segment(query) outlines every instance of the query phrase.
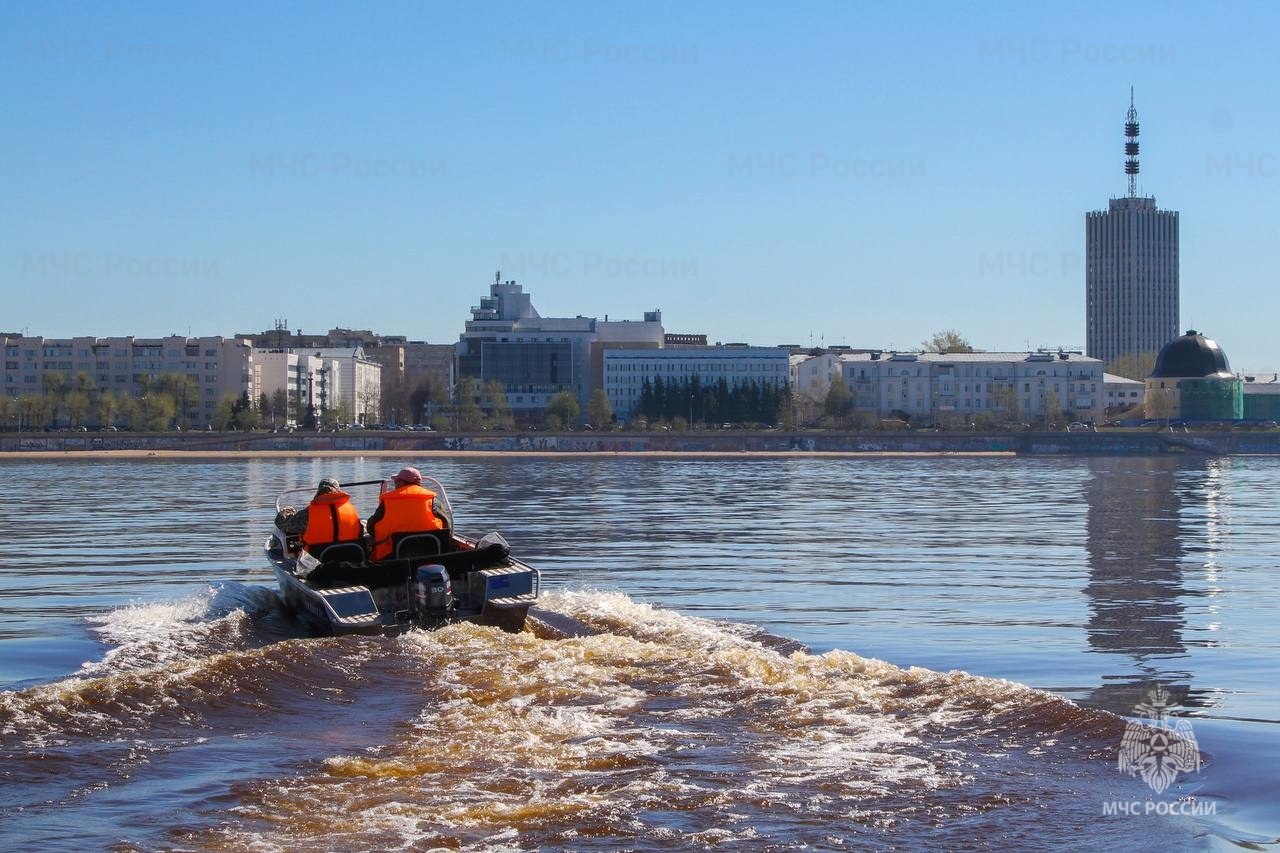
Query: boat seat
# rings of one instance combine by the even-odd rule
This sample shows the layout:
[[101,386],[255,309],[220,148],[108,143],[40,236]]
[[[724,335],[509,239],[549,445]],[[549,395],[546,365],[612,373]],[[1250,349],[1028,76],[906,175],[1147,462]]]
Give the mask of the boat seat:
[[392,539],[395,557],[399,559],[434,556],[452,551],[452,539],[450,531],[446,530],[416,532],[393,534]]
[[363,543],[359,541],[342,542],[332,543],[322,547],[315,555],[320,562],[342,562],[363,563],[366,559],[366,553]]

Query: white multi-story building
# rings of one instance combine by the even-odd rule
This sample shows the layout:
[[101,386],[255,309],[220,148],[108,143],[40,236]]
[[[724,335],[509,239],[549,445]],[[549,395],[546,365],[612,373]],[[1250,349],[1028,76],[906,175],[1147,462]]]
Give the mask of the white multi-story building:
[[1104,374],[1104,394],[1103,409],[1108,412],[1135,407],[1142,403],[1144,398],[1144,382],[1110,374]]
[[790,355],[790,380],[793,391],[815,401],[821,401],[826,397],[833,379],[842,374],[842,362],[839,354],[827,351],[816,354],[807,351]]
[[[783,348],[730,345],[700,348],[656,349],[610,349],[603,352],[603,386],[614,414],[619,420],[626,421],[633,419],[646,382],[652,387],[659,377],[666,383],[684,383],[696,376],[702,388],[718,384],[722,379],[730,389],[751,383],[781,388],[790,382],[789,351]],[[690,415],[696,419],[698,412],[695,400],[691,400]]]
[[1060,413],[1082,421],[1094,421],[1102,410],[1103,362],[1074,352],[1012,352],[931,353],[861,352],[841,355],[845,382],[853,395],[855,409],[884,418],[898,414],[932,423],[947,415],[974,417],[983,414],[1008,420],[1039,418]]
[[333,408],[339,399],[344,399],[341,388],[342,370],[339,360],[281,350],[253,352],[253,372],[256,391],[255,399],[264,394],[270,401],[277,391],[284,391],[301,420],[313,409],[318,417]]
[[359,423],[368,425],[378,420],[381,397],[381,377],[382,365],[366,357],[362,347],[348,347],[322,348],[311,350],[296,350],[301,354],[307,354],[334,366],[337,379],[332,388],[330,406],[350,405],[353,415]]
[[186,378],[190,396],[178,401],[179,417],[201,427],[212,422],[222,399],[252,391],[252,350],[247,341],[217,337],[112,338],[80,337],[58,339],[39,337],[3,336],[3,393],[9,396],[40,395],[55,384],[92,394],[108,391],[120,395],[141,397],[151,382],[167,374]]

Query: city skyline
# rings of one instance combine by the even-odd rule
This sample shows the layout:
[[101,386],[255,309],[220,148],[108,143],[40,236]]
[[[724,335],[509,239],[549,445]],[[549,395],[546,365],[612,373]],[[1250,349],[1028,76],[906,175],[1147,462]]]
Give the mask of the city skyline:
[[236,26],[213,10],[148,7],[113,10],[73,4],[12,10],[0,65],[22,132],[5,135],[2,268],[9,299],[0,314],[0,330],[47,336],[225,334],[287,316],[295,329],[372,328],[438,343],[453,343],[492,270],[524,284],[548,316],[637,316],[658,308],[671,331],[705,331],[711,340],[913,348],[937,329],[956,328],[980,349],[1085,348],[1085,249],[1079,214],[1126,193],[1116,125],[1135,85],[1144,119],[1141,193],[1182,214],[1181,324],[1219,339],[1238,370],[1260,372],[1277,366],[1264,318],[1280,306],[1266,279],[1280,173],[1276,116],[1267,107],[1266,37],[1278,13],[1258,4],[1220,12],[1153,13],[1157,6],[1056,10],[920,6],[909,27],[891,10],[815,4],[780,20],[763,5],[733,15],[671,6],[619,11],[574,4],[536,10],[504,6],[499,27],[462,9],[392,6],[375,12],[282,5],[266,16],[292,37]]

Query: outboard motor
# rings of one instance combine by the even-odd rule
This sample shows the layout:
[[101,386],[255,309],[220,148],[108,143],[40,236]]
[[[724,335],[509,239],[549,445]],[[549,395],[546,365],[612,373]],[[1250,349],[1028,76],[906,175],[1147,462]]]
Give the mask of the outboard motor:
[[418,567],[415,573],[414,583],[417,608],[422,615],[441,617],[447,616],[453,604],[453,595],[451,579],[446,567],[436,564],[429,564]]

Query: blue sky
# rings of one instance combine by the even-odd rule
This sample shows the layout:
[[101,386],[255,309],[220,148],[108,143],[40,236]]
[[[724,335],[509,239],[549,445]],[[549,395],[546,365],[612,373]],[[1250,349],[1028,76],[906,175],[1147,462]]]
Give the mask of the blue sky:
[[543,315],[633,318],[659,307],[669,332],[705,332],[711,340],[913,348],[937,329],[956,328],[983,349],[1084,345],[1084,214],[1123,194],[1123,120],[1132,84],[1142,124],[1142,189],[1181,214],[1182,323],[1217,338],[1238,370],[1280,367],[1272,331],[1280,306],[1274,277],[1280,171],[1274,56],[1279,10],[1260,3],[1203,8],[1190,4],[916,4],[578,3],[536,4],[332,3],[100,4],[10,2],[0,12],[0,276],[5,281],[0,330],[49,335],[230,334],[270,328],[277,317],[306,332],[344,326],[452,343],[497,269],[525,285]]

